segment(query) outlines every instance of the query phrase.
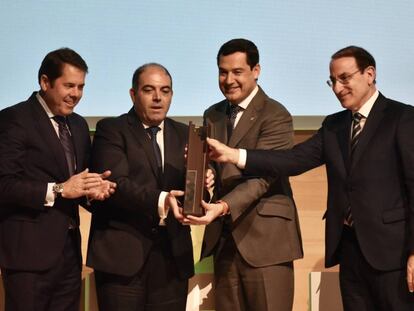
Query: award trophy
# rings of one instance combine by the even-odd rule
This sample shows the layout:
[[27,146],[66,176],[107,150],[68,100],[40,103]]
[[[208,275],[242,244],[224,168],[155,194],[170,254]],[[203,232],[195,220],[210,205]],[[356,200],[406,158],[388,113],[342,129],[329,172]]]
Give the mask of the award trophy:
[[202,216],[205,214],[204,209],[201,205],[201,200],[209,194],[205,188],[205,177],[208,166],[208,147],[206,139],[210,134],[210,126],[204,126],[196,127],[190,120],[189,127],[189,132],[187,154],[187,163],[185,193],[183,207],[183,213],[186,215]]

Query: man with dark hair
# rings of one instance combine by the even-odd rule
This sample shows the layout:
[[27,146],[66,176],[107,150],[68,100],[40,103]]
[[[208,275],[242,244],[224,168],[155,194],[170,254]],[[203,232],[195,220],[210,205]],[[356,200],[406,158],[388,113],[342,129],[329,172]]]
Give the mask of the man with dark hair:
[[[246,178],[234,164],[226,164],[215,167],[218,175],[216,203],[205,205],[206,215],[200,218],[189,216],[182,221],[193,224],[208,224],[205,231],[202,255],[204,257],[214,254],[215,286],[216,311],[236,310],[292,310],[294,287],[294,273],[293,260],[303,257],[302,245],[297,212],[293,199],[288,178]],[[208,108],[204,114],[204,121],[211,126],[211,136],[232,147],[268,149],[289,149],[293,144],[292,118],[284,106],[267,96],[257,84],[260,70],[258,49],[253,42],[243,39],[235,39],[223,44],[218,53],[219,87],[226,99]]]
[[[95,269],[96,283],[100,311],[134,311],[138,310],[157,311],[184,311],[186,306],[188,280],[194,273],[193,253],[189,227],[181,224],[174,216],[178,211],[168,211],[175,201],[174,195],[183,195],[174,189],[183,189],[185,184],[185,160],[184,153],[189,127],[166,117],[171,103],[173,93],[171,77],[166,68],[159,64],[151,63],[139,67],[134,74],[130,91],[133,107],[129,112],[118,117],[99,121],[94,139],[92,168],[98,171],[106,167],[112,171],[112,178],[118,185],[116,194],[94,210],[92,219],[87,264]],[[212,184],[211,173],[207,180],[207,185]]]
[[330,64],[330,78],[327,82],[345,110],[326,117],[317,133],[307,141],[287,151],[248,151],[242,150],[232,149],[214,140],[209,140],[211,147],[211,157],[217,161],[234,163],[244,169],[244,174],[283,176],[297,175],[325,163],[328,177],[328,206],[324,217],[326,221],[326,248],[325,263],[328,268],[340,263],[340,284],[344,310],[408,311],[414,308],[413,284],[414,272],[414,141],[411,136],[414,131],[414,108],[387,98],[378,92],[375,83],[376,75],[375,60],[365,49],[350,45],[332,56]]
[[86,62],[74,51],[66,48],[53,51],[46,55],[39,72],[40,92],[34,92],[28,100],[0,111],[0,263],[5,291],[5,307],[6,311],[21,310],[79,310],[82,265],[79,224],[78,205],[87,203],[85,198],[103,200],[113,193],[115,184],[102,179],[109,176],[110,172],[106,170],[103,174],[89,173],[87,168],[90,150],[89,130],[85,120],[73,111],[82,96],[87,69]]

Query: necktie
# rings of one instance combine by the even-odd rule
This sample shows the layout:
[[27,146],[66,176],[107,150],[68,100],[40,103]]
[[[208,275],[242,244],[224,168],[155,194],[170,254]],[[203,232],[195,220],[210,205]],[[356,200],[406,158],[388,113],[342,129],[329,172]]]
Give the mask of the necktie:
[[240,111],[244,110],[243,108],[238,105],[236,105],[230,104],[228,115],[228,122],[227,126],[228,138],[230,138],[232,133],[237,115]]
[[[357,112],[353,116],[353,120],[351,137],[350,144],[350,151],[351,159],[352,161],[352,156],[359,140],[361,132],[362,132],[361,120],[366,117],[361,114]],[[345,216],[345,220],[348,225],[351,226],[353,225],[353,219],[351,210],[351,206],[349,206]]]
[[353,124],[351,138],[351,145],[350,143],[351,151],[351,157],[353,153],[359,140],[362,130],[361,121],[364,117],[363,115],[357,112],[353,116]]
[[53,118],[58,124],[59,134],[59,138],[63,147],[64,150],[70,176],[72,176],[75,172],[75,156],[74,147],[72,139],[66,120],[66,118],[62,116],[54,116]]
[[161,175],[162,171],[162,163],[161,152],[158,144],[156,138],[157,133],[161,130],[158,126],[152,126],[146,129],[146,130],[149,135],[150,136],[153,149],[156,160],[157,165],[158,169],[158,174]]

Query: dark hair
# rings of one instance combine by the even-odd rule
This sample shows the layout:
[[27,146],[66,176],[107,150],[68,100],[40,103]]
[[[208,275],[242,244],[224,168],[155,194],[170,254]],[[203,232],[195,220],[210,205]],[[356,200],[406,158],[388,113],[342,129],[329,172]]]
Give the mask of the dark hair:
[[135,93],[138,89],[138,84],[140,76],[147,68],[152,67],[156,67],[160,68],[167,74],[170,79],[171,83],[171,88],[172,86],[172,78],[169,72],[163,65],[157,63],[151,62],[153,63],[147,63],[141,66],[136,69],[133,75],[132,82],[132,89],[134,89]]
[[226,56],[237,52],[241,52],[246,54],[246,60],[251,69],[259,63],[259,52],[257,46],[253,42],[246,39],[238,38],[240,39],[233,39],[223,44],[220,48],[217,55],[217,65],[219,65],[220,56]]
[[69,48],[62,48],[55,50],[48,53],[43,60],[39,69],[38,76],[38,81],[40,85],[41,76],[46,75],[52,85],[54,81],[62,75],[63,67],[65,64],[69,64],[87,73],[88,71],[88,67],[86,63],[80,55],[73,50]]
[[375,68],[376,68],[376,63],[374,58],[369,52],[362,48],[357,46],[348,46],[338,51],[331,56],[331,60],[333,60],[345,57],[351,57],[355,58],[358,67],[361,72],[363,72],[367,67],[371,66]]

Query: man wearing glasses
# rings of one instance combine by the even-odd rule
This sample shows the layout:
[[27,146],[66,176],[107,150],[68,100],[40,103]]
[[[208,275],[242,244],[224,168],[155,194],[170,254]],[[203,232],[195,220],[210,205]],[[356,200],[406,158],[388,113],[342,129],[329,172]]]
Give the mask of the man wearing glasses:
[[325,163],[328,177],[328,206],[324,217],[326,221],[326,246],[325,263],[328,268],[340,263],[340,284],[344,310],[373,310],[394,311],[414,310],[413,282],[414,274],[414,138],[414,108],[384,97],[376,88],[376,70],[375,61],[371,54],[360,47],[350,46],[336,52],[331,59],[329,85],[345,110],[326,117],[321,127],[315,135],[305,142],[285,151],[272,151],[232,149],[210,138],[211,158],[217,161],[236,163],[248,175],[297,175]]

